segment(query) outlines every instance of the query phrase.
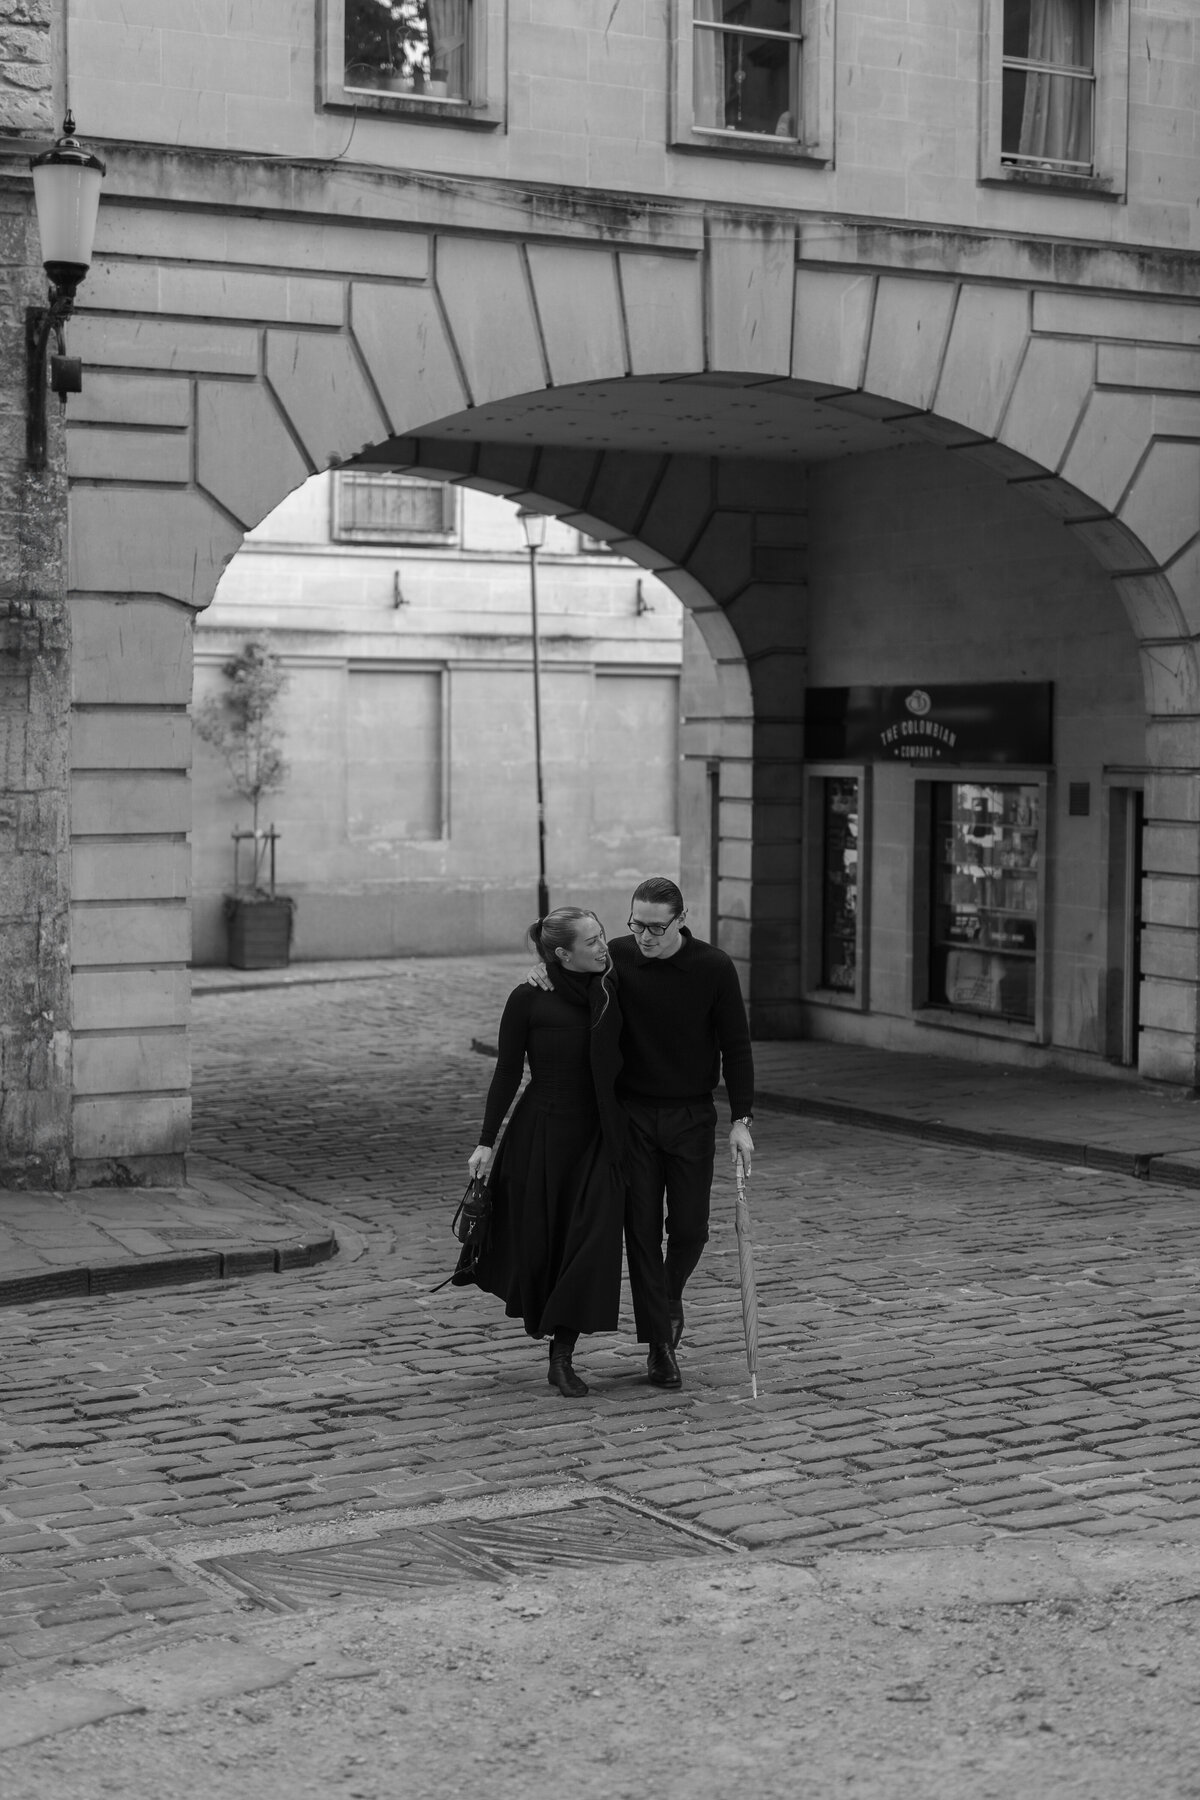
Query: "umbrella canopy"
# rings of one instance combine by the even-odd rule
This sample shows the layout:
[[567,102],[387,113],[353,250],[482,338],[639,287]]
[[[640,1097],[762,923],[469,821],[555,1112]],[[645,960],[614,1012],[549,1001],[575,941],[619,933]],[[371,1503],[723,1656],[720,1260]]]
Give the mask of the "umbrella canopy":
[[735,1224],[738,1246],[741,1292],[748,1372],[751,1378],[752,1396],[757,1398],[758,1313],[751,1220],[746,1191],[744,1170],[740,1158],[737,1164],[737,1198],[735,1208]]

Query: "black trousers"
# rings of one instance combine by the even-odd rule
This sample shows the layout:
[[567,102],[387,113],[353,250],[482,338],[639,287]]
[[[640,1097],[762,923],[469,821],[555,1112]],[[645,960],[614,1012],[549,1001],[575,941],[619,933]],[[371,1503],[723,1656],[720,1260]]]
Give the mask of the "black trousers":
[[[644,1343],[670,1340],[669,1311],[699,1261],[708,1236],[710,1196],[714,1166],[717,1111],[712,1101],[660,1104],[625,1095],[621,1098],[629,1117],[627,1156],[628,1187],[625,1217],[625,1240],[637,1335]],[[667,1252],[663,1259],[664,1199],[666,1212]]]

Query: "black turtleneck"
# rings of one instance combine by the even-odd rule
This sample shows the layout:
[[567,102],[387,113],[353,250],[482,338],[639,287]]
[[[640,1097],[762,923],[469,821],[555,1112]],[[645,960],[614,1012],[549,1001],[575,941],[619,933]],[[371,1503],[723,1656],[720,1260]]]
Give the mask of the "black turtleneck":
[[623,1064],[617,1092],[661,1103],[693,1101],[709,1096],[723,1075],[734,1119],[752,1112],[754,1092],[753,1060],[749,1030],[736,970],[726,952],[695,938],[683,927],[681,948],[665,960],[643,958],[632,936],[614,939],[608,947],[619,976],[623,1026],[621,1044]]

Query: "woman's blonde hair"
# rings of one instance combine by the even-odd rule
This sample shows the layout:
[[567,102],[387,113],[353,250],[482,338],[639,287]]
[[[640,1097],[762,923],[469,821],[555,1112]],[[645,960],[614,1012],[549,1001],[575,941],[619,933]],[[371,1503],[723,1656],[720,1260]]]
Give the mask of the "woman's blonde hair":
[[[563,966],[556,954],[558,949],[571,952],[581,921],[592,920],[604,931],[602,923],[593,911],[578,907],[563,907],[554,910],[534,922],[528,933],[528,939],[540,959],[550,968]],[[612,992],[609,979],[612,961],[600,978],[604,992],[604,1004],[593,1023],[598,1025],[606,1012]]]

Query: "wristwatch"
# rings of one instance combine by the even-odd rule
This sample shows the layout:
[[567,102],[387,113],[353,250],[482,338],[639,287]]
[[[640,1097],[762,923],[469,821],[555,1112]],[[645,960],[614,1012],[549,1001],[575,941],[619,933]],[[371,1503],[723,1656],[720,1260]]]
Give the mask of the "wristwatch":
[[735,1125],[743,1125],[749,1129],[753,1123],[753,1114],[748,1114],[731,1121]]

